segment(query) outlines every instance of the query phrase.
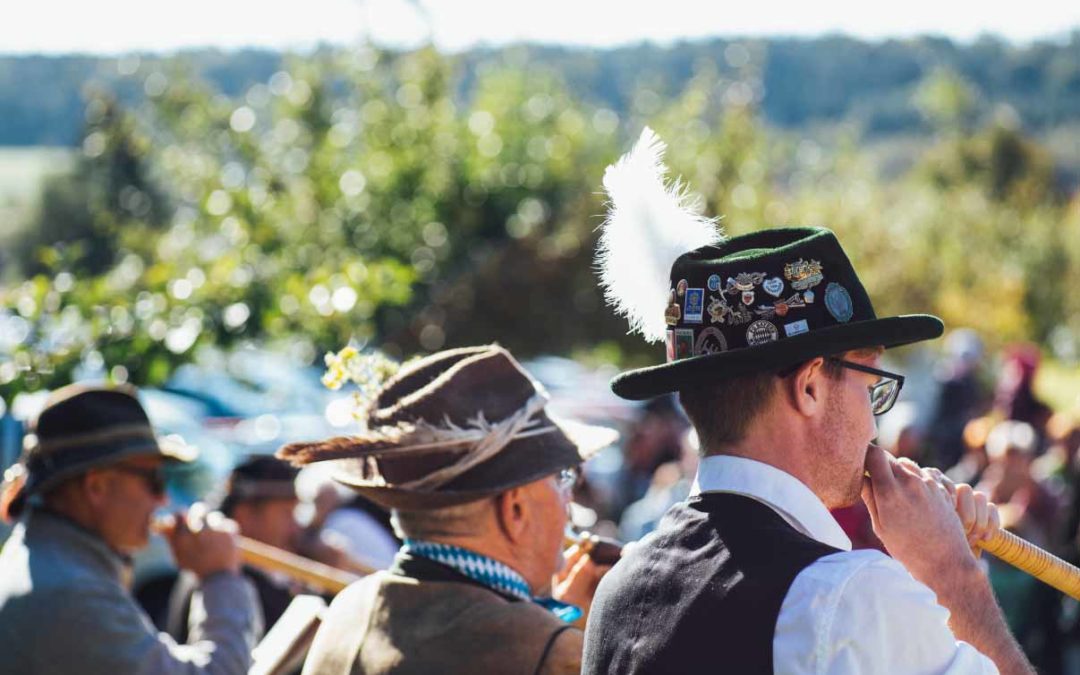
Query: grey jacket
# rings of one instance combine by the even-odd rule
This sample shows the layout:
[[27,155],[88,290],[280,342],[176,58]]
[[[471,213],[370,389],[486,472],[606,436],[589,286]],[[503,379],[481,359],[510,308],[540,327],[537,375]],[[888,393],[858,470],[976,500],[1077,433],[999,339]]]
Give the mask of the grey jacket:
[[125,562],[99,538],[64,518],[33,508],[0,552],[0,674],[39,675],[203,674],[208,675],[242,674],[247,671],[259,621],[253,591],[240,575],[223,572],[206,579],[194,603],[189,645],[179,645],[164,633],[159,633],[122,583]]

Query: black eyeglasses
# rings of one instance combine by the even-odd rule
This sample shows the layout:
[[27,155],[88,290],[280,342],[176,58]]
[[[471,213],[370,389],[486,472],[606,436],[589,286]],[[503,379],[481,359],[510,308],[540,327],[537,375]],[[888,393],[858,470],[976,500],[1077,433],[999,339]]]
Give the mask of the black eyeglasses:
[[110,469],[139,477],[153,495],[160,496],[165,493],[166,485],[166,479],[164,471],[161,467],[149,468],[143,468],[125,465],[111,465]]
[[559,490],[565,494],[570,494],[578,481],[579,475],[579,470],[575,467],[569,467],[561,470],[556,476],[556,484]]
[[870,396],[872,411],[874,415],[881,415],[889,411],[895,403],[905,380],[904,376],[837,358],[830,358],[829,360],[843,367],[861,372],[879,376],[882,380],[868,387]]

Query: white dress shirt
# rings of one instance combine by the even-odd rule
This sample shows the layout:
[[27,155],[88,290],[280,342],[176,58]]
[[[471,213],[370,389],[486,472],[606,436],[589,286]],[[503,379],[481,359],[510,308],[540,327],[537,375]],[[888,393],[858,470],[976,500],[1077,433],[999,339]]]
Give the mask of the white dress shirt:
[[764,463],[738,457],[712,456],[702,459],[691,495],[701,492],[727,492],[750,497],[772,508],[799,532],[842,551],[817,559],[795,578],[781,606],[774,635],[773,648],[774,671],[779,674],[967,674],[999,673],[993,662],[967,643],[956,639],[948,626],[949,611],[937,603],[935,593],[912,577],[901,564],[877,550],[851,550],[851,542],[816,494],[794,476]]

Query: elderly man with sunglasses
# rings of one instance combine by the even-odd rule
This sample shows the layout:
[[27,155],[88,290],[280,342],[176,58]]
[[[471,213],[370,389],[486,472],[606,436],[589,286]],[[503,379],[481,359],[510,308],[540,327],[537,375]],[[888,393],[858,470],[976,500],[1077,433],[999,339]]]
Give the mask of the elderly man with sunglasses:
[[[879,367],[884,349],[940,336],[943,324],[935,316],[915,315],[879,318],[834,233],[823,228],[783,228],[757,232],[702,246],[679,256],[671,265],[669,303],[658,332],[668,331],[668,363],[618,375],[611,385],[617,395],[636,400],[675,391],[699,435],[703,455],[691,499],[671,509],[656,531],[631,548],[598,586],[586,635],[583,673],[731,672],[736,673],[1026,673],[1032,670],[1007,627],[972,547],[999,529],[997,511],[984,496],[877,448],[874,416],[886,412],[896,400],[904,379]],[[889,555],[876,550],[856,550],[828,510],[852,504],[862,497]]]
[[54,392],[32,428],[22,463],[7,472],[3,503],[8,517],[23,516],[0,554],[0,671],[25,675],[115,675],[121,673],[172,674],[239,674],[247,671],[258,625],[254,592],[239,573],[240,561],[233,524],[216,513],[178,519],[164,531],[178,565],[194,573],[200,580],[188,645],[180,645],[157,631],[130,594],[131,555],[147,545],[154,511],[166,503],[163,461],[191,461],[195,453],[187,446],[156,437],[133,390],[72,386]]

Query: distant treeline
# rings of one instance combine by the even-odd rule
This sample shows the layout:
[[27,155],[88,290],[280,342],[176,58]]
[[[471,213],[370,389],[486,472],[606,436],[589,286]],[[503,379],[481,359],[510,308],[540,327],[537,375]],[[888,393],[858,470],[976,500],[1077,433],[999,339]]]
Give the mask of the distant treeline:
[[[913,92],[934,70],[947,69],[962,78],[974,92],[976,122],[1009,106],[1026,129],[1037,133],[1080,122],[1080,29],[1065,42],[1040,42],[1020,47],[989,36],[966,45],[936,37],[870,42],[835,35],[812,39],[710,40],[680,43],[667,47],[645,44],[606,50],[539,46],[476,49],[456,56],[459,98],[470,98],[477,72],[491,62],[522,61],[549,66],[565,80],[571,92],[586,102],[605,105],[619,114],[679,92],[703,67],[714,68],[717,76],[752,81],[765,121],[778,127],[792,129],[849,122],[868,137],[922,131],[927,125],[913,101]],[[0,56],[0,145],[72,145],[78,143],[84,122],[84,88],[92,81],[114,90],[123,103],[136,103],[143,95],[140,81],[124,76],[132,57],[54,56]],[[230,51],[198,50],[171,57],[143,54],[138,72],[145,75],[148,64],[170,71],[178,61],[232,97],[282,68],[286,56],[280,52],[257,50]]]

